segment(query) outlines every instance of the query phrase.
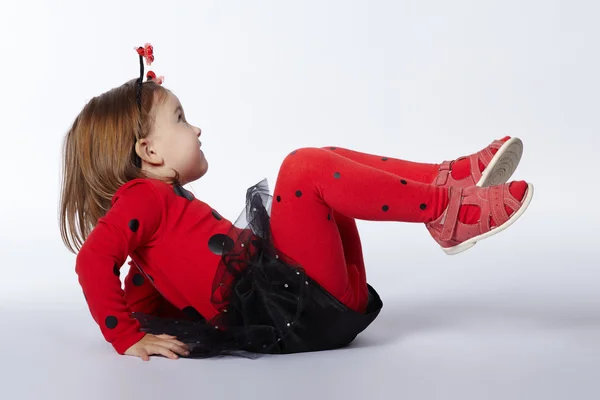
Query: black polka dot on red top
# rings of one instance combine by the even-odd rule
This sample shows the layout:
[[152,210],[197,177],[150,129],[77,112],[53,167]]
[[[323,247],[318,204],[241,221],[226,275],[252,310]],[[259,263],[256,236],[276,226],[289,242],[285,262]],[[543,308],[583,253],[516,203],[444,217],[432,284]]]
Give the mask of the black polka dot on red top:
[[383,207],[382,205],[382,209],[385,213],[386,212],[389,210],[389,206],[388,205],[384,205]]
[[204,320],[204,318],[195,308],[191,306],[186,307],[181,310],[189,317],[193,320],[197,321],[202,320]]
[[113,270],[114,275],[119,276],[120,276],[120,269],[118,265],[114,263]]
[[421,210],[425,210],[427,206],[425,205],[427,204],[422,203],[424,204],[420,204],[420,208]]
[[281,196],[278,195],[276,198],[276,201],[279,202],[281,201]]
[[338,172],[336,172],[335,171],[334,176],[335,179],[339,179],[341,176],[342,175]]
[[135,286],[139,286],[143,285],[144,281],[144,277],[140,274],[137,274],[137,273],[133,276],[132,281]]
[[232,250],[234,246],[234,242],[233,239],[225,234],[215,234],[209,238],[208,245],[210,251],[217,255],[225,254]]
[[139,221],[136,219],[131,219],[128,224],[129,228],[132,232],[136,232],[138,230],[139,226]]
[[214,210],[212,210],[212,214],[214,218],[218,220],[222,220],[222,218],[218,212]]
[[193,201],[194,197],[192,193],[184,188],[180,185],[175,185],[174,187],[173,185],[174,191],[178,196],[179,196],[191,201],[192,199]]
[[105,320],[105,326],[110,329],[114,329],[117,326],[118,322],[117,318],[113,316],[107,316]]
[[327,219],[330,220],[331,220],[331,214],[328,214]]
[[407,183],[407,181],[403,179],[399,182],[401,182],[401,184],[406,185]]
[[296,197],[300,197],[302,196],[302,192],[299,190],[295,192]]
[[382,161],[386,161],[389,159],[386,157],[382,157],[381,161],[382,159]]

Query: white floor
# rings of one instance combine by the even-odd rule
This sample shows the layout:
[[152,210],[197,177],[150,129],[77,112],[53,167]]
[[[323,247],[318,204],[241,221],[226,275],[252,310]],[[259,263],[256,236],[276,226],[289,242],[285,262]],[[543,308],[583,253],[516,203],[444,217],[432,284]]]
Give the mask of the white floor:
[[381,318],[348,349],[321,353],[267,357],[256,360],[229,359],[199,360],[173,360],[154,358],[148,363],[129,357],[120,357],[101,341],[91,323],[74,330],[77,321],[85,321],[87,316],[84,310],[72,308],[41,311],[1,310],[0,315],[4,327],[19,327],[14,331],[5,328],[0,336],[4,345],[2,364],[2,399],[125,399],[134,398],[157,399],[173,398],[352,399],[596,399],[599,393],[600,361],[600,316],[598,310],[578,310],[555,312],[540,309],[532,314],[483,302],[478,304],[427,305],[415,303],[409,306],[396,303],[387,304]]
[[[173,360],[154,358],[149,362],[117,355],[101,337],[74,285],[72,292],[63,288],[45,301],[2,301],[0,343],[2,349],[0,398],[9,400],[32,399],[216,399],[503,399],[597,399],[600,394],[600,305],[598,263],[592,252],[573,244],[569,248],[543,247],[542,231],[538,230],[538,245],[526,245],[527,237],[542,224],[543,214],[533,209],[528,217],[517,223],[510,234],[501,234],[458,256],[448,257],[426,240],[416,240],[423,248],[406,249],[403,259],[393,264],[389,238],[378,243],[365,239],[365,256],[370,266],[370,280],[384,298],[384,308],[379,318],[347,349],[328,352],[282,356],[269,356],[256,360],[226,358],[207,360]],[[361,233],[368,238],[382,229],[380,224],[361,224]],[[423,228],[408,226],[397,228],[403,235]]]

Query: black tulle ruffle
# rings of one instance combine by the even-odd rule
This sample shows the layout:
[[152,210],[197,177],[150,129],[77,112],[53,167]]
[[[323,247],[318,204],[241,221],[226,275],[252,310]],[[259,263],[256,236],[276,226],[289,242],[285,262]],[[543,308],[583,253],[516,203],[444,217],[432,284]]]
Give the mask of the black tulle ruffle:
[[191,357],[201,358],[222,355],[235,355],[253,358],[262,353],[280,354],[331,349],[346,346],[376,318],[383,304],[375,290],[369,285],[369,304],[366,314],[356,312],[348,308],[332,296],[308,276],[300,265],[274,247],[270,227],[270,211],[272,200],[266,179],[247,189],[245,207],[230,231],[211,246],[220,247],[222,257],[213,284],[212,302],[220,313],[210,321],[161,318],[136,312],[133,316],[139,320],[144,331],[156,334],[164,333],[176,336],[191,348]]

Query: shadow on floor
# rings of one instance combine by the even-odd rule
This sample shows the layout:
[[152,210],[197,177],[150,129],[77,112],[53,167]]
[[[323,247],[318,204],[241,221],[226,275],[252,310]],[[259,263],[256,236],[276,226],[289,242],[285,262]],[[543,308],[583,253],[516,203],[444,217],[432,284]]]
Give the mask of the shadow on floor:
[[583,306],[572,304],[553,304],[524,305],[508,302],[504,303],[467,299],[444,300],[443,302],[409,303],[390,302],[385,303],[381,313],[371,326],[358,336],[351,345],[352,348],[385,346],[411,336],[421,333],[450,330],[457,331],[484,331],[489,329],[512,331],[525,330],[529,331],[600,328],[600,306],[591,304]]

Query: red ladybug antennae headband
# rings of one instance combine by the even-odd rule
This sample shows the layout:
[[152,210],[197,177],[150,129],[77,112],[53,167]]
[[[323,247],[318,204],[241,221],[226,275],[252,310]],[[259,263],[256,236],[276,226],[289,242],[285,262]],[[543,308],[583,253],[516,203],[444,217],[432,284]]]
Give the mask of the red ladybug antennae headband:
[[[144,72],[144,58],[146,61],[146,65],[151,65],[154,60],[153,46],[149,43],[146,43],[144,47],[136,47],[134,48],[139,56],[140,68],[140,76],[138,80],[137,91],[136,96],[136,100],[138,104],[140,112],[142,107],[141,96]],[[149,70],[146,75],[147,81],[154,80],[158,85],[162,85],[164,81],[164,75],[157,78],[154,72]],[[135,151],[135,143],[134,145],[133,152],[134,158],[134,162],[137,168],[141,168],[141,160]]]
[[[146,61],[146,65],[150,66],[154,60],[153,46],[149,43],[146,43],[144,47],[136,47],[134,48],[139,56],[140,68],[140,76],[138,81],[137,94],[136,99],[141,111],[141,90],[143,81],[144,71],[144,58]],[[164,76],[157,77],[153,71],[148,71],[146,75],[147,81],[154,80],[158,85],[162,85],[164,81]]]

